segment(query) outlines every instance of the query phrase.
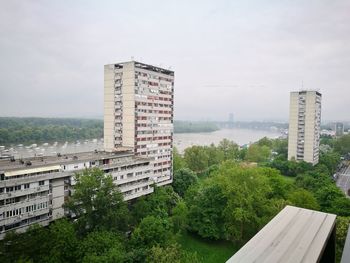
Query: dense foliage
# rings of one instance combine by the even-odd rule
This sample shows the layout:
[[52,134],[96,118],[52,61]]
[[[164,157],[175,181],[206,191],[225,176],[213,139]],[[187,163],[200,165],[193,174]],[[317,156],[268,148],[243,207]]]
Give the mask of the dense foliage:
[[194,121],[196,122],[188,121],[174,121],[174,132],[177,133],[189,133],[208,132],[212,132],[218,130],[220,129],[212,122],[204,122]]
[[81,234],[97,230],[100,231],[108,231],[123,232],[127,231],[128,222],[129,220],[127,207],[122,195],[114,183],[111,175],[106,176],[102,170],[96,168],[91,170],[84,170],[80,175],[79,173],[74,176],[74,180],[76,183],[74,187],[74,193],[68,200],[65,205],[68,210],[77,217],[77,228]]
[[[72,195],[65,207],[79,216],[76,220],[70,221],[64,219],[56,221],[46,228],[35,226],[24,234],[9,233],[0,245],[0,262],[163,262],[172,263],[206,262],[202,254],[187,249],[192,245],[181,242],[183,236],[193,236],[199,239],[214,242],[232,242],[232,253],[254,235],[287,204],[338,214],[337,256],[340,257],[350,219],[350,201],[336,186],[332,177],[340,161],[340,153],[335,147],[326,152],[322,152],[319,164],[315,166],[302,162],[288,161],[286,140],[272,140],[264,138],[242,150],[233,142],[224,140],[217,145],[203,146],[194,146],[186,149],[183,156],[174,150],[174,181],[172,186],[155,187],[153,194],[136,199],[127,206],[118,190],[114,185],[111,177],[98,170],[87,170],[75,177],[76,185]],[[328,145],[337,145],[333,142]]]
[[102,120],[78,119],[44,118],[12,118],[0,117],[0,144],[4,144],[19,143],[24,144],[44,142],[61,141],[68,141],[88,139],[97,138],[101,138],[103,135],[103,124]]

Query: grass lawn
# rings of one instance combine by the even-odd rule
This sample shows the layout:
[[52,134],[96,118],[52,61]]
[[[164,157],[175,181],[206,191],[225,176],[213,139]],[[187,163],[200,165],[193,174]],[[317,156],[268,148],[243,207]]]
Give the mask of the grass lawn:
[[184,250],[191,252],[196,252],[202,263],[219,263],[224,262],[228,259],[238,250],[232,243],[225,241],[213,241],[204,239],[189,233],[184,233],[179,237],[178,241],[181,245]]

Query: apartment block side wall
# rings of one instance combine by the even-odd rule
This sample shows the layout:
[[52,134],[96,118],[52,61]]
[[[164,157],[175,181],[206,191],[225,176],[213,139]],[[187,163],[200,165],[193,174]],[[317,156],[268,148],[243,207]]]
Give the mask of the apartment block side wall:
[[126,147],[134,147],[135,139],[135,71],[134,62],[128,62],[123,65],[123,76],[122,80],[123,84],[122,89],[122,96],[123,94],[122,101],[123,107],[122,118],[123,122],[122,123],[123,130],[122,139],[122,145]]
[[115,109],[114,79],[114,65],[105,65],[104,68],[104,149],[109,152],[113,151],[115,147],[114,131],[115,123],[115,112],[114,107]]
[[315,124],[316,102],[316,92],[307,92],[306,96],[306,100],[305,121],[305,132],[304,139],[305,137],[304,150],[304,161],[311,163],[314,163],[314,148],[315,128]]
[[290,112],[289,120],[289,124],[288,145],[288,160],[295,159],[296,161],[297,157],[297,150],[298,130],[298,107],[299,93],[297,92],[292,92],[290,96],[290,108],[289,112]]

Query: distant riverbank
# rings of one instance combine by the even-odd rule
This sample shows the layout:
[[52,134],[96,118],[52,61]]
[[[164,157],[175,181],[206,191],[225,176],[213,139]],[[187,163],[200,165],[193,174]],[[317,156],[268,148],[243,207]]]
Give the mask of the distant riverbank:
[[219,130],[219,127],[215,124],[211,122],[190,121],[189,121],[174,121],[174,133],[202,133],[213,132]]
[[218,144],[221,140],[225,138],[235,142],[240,145],[248,144],[248,143],[257,141],[263,137],[274,138],[278,138],[281,134],[281,132],[264,130],[246,129],[232,128],[234,129],[223,129],[209,133],[186,133],[174,134],[174,146],[181,152],[183,152],[185,148],[189,147],[193,145],[210,145],[211,143]]
[[[29,146],[33,144],[41,145],[45,143],[52,145],[56,142],[60,145],[66,145],[68,149],[71,148],[67,145],[75,145],[77,141],[85,142],[85,144],[89,145],[88,141],[103,138],[103,120],[95,119],[78,119],[56,118],[30,118],[0,117],[0,144],[9,149],[20,145]],[[281,134],[275,131],[247,128],[219,129],[218,124],[213,122],[193,121],[174,121],[174,145],[181,150],[192,145],[208,145],[211,143],[217,143],[224,138],[232,140],[239,144],[244,144],[258,140],[264,136],[272,138],[277,137]],[[51,152],[55,152],[61,149],[51,149]],[[255,127],[261,127],[257,123],[253,123]],[[74,146],[73,149],[81,148],[78,146]],[[92,145],[90,147],[97,147]]]

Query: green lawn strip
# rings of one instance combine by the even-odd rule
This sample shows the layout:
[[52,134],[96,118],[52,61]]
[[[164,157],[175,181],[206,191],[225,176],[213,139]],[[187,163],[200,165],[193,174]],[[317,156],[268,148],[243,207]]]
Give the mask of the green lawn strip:
[[196,252],[202,263],[218,263],[225,262],[238,250],[231,242],[220,240],[217,241],[204,239],[200,237],[190,233],[184,233],[179,237],[178,241],[181,245],[183,249],[189,252]]
[[287,181],[293,183],[295,182],[295,177],[287,176],[282,175],[286,182]]

